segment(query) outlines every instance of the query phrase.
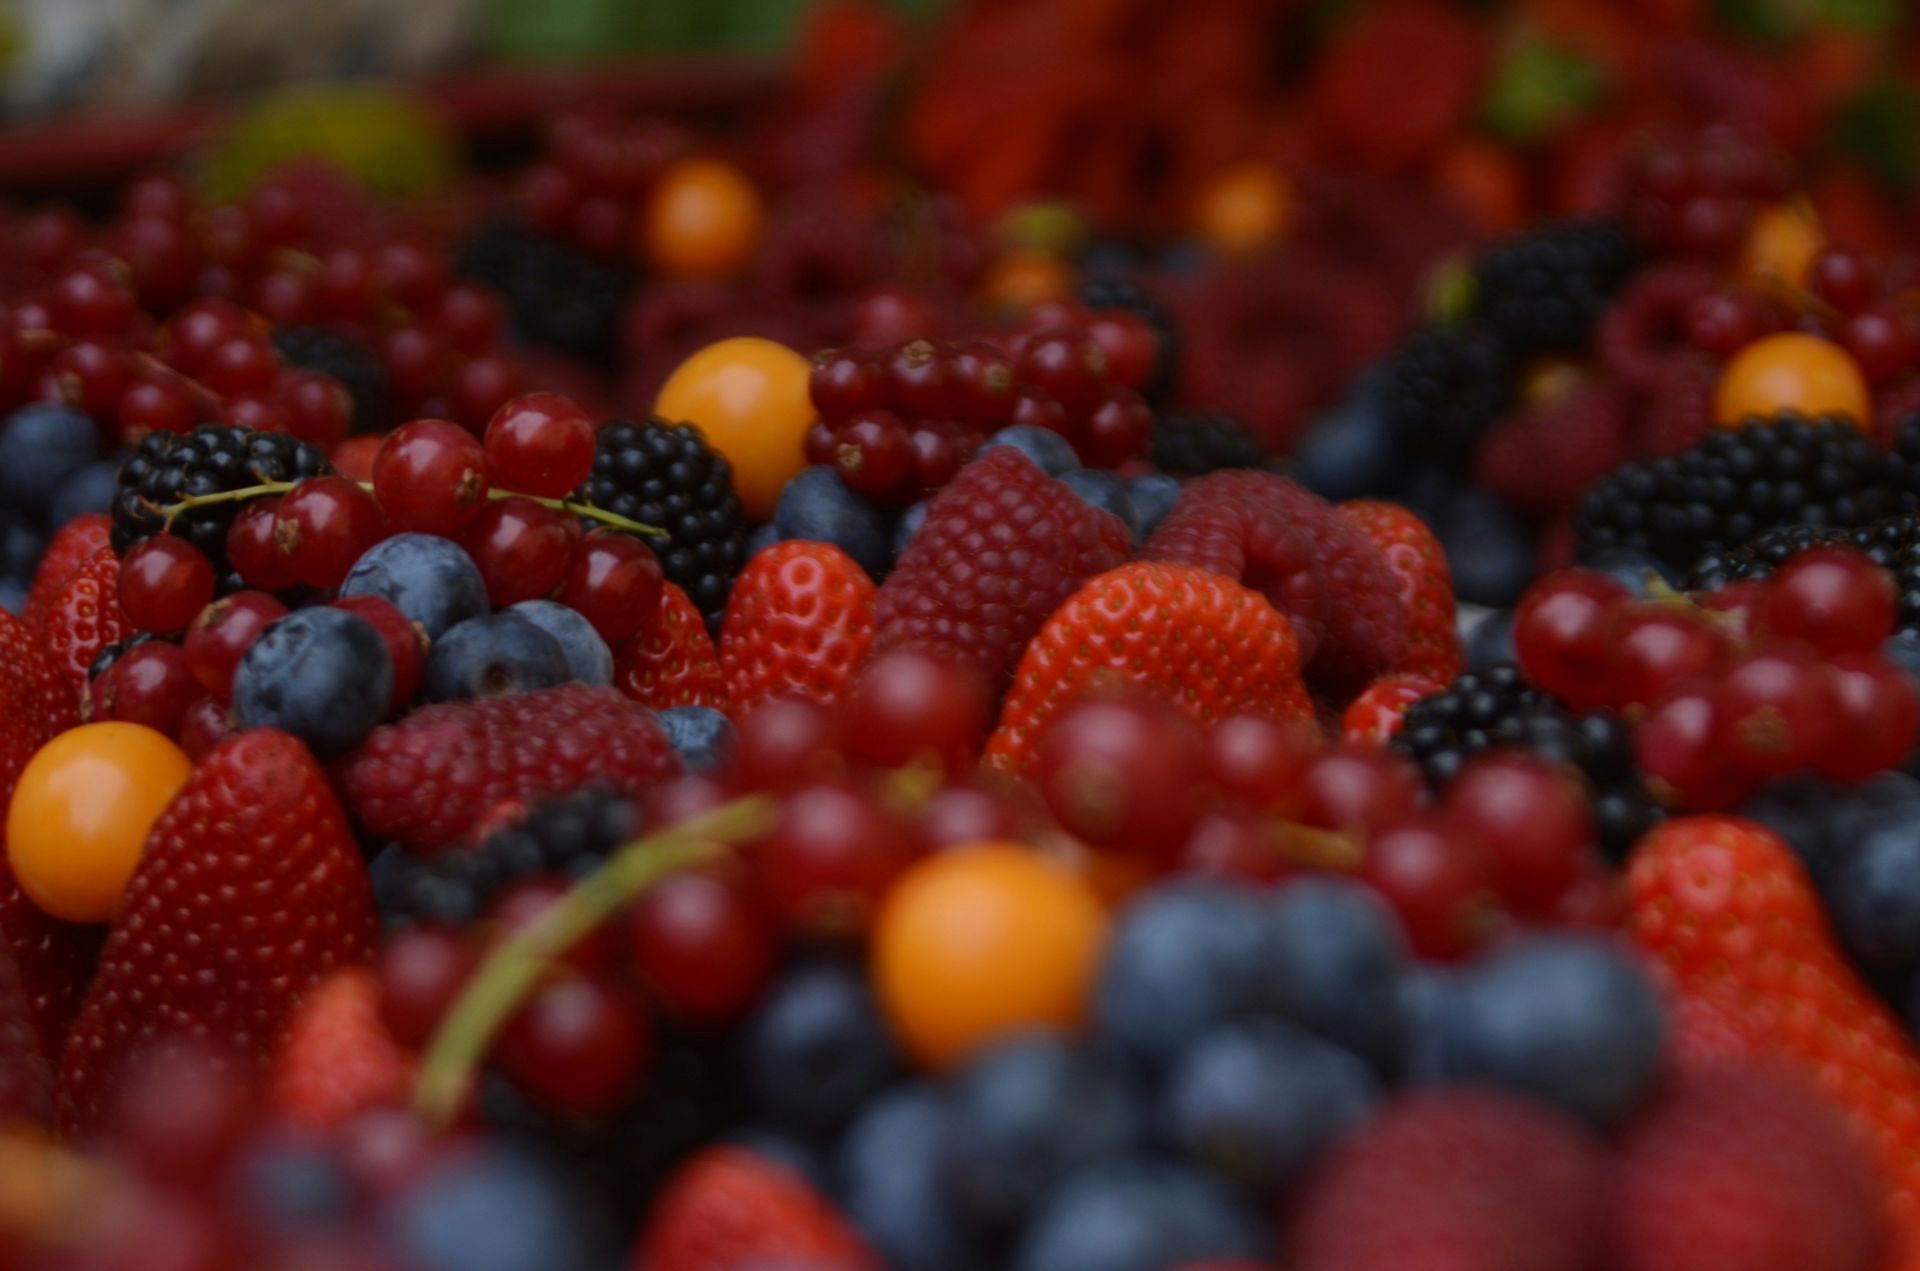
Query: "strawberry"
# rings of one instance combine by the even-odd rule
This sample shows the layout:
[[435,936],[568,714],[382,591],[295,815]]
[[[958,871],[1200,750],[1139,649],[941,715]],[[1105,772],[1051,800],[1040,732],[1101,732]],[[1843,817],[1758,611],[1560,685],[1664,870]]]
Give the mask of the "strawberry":
[[742,716],[764,700],[782,696],[804,696],[830,704],[839,699],[872,641],[875,587],[860,566],[835,545],[805,540],[789,540],[772,545],[756,555],[737,578],[729,600],[718,653],[732,710]]
[[1757,822],[1709,814],[1670,820],[1644,836],[1628,864],[1629,930],[1662,964],[1678,1002],[1676,1060],[1684,1067],[1718,1064],[1737,1054],[1775,1056],[1795,1064],[1847,1113],[1854,1129],[1871,1146],[1891,1201],[1899,1240],[1909,1256],[1920,1255],[1920,1061],[1903,1029],[1843,960],[1816,895],[1799,861],[1781,839]]
[[0,1132],[21,1122],[36,1125],[50,1124],[52,1109],[52,1078],[45,1048],[41,1042],[18,969],[4,942],[0,942]]
[[1407,707],[1427,696],[1441,691],[1443,684],[1419,674],[1394,674],[1376,680],[1348,706],[1342,717],[1343,737],[1352,742],[1383,744],[1400,730]]
[[702,616],[684,591],[670,582],[663,586],[658,618],[615,651],[615,685],[627,696],[657,710],[680,705],[700,705],[726,710],[727,702],[718,657]]
[[75,571],[53,597],[46,612],[41,634],[48,650],[65,675],[76,696],[85,689],[90,666],[101,651],[135,633],[121,608],[118,597],[119,562],[111,547],[100,548]]
[[1055,713],[1104,680],[1130,681],[1164,693],[1204,723],[1245,710],[1312,719],[1312,709],[1299,673],[1299,652],[1292,624],[1257,593],[1209,570],[1181,565],[1137,561],[1099,575],[1070,596],[1026,648],[987,750],[987,762],[1000,769],[1024,768],[1035,739]]
[[809,1183],[789,1169],[749,1150],[715,1146],[684,1162],[658,1198],[634,1255],[634,1271],[755,1271],[776,1266],[806,1267],[811,1271],[880,1271],[881,1264],[848,1222]]
[[94,1128],[111,1073],[130,1049],[158,1035],[188,1031],[246,1058],[265,1061],[304,989],[334,968],[366,961],[375,946],[376,914],[367,869],[324,772],[297,738],[262,728],[238,734],[211,751],[152,827],[101,956],[100,967],[65,1046],[58,1093],[59,1121],[71,1131]]
[[405,1097],[414,1076],[414,1061],[391,1037],[381,1019],[378,983],[371,970],[351,965],[332,972],[305,995],[291,1017],[274,1058],[269,1087],[269,1107],[278,1116],[294,1124],[317,1128],[333,1128],[368,1108],[398,1103]]
[[22,615],[29,627],[37,631],[42,627],[46,613],[59,591],[81,566],[110,542],[111,518],[105,514],[95,513],[81,516],[69,522],[56,533],[47,546],[34,575]]
[[1464,653],[1459,632],[1450,567],[1438,539],[1418,515],[1401,505],[1377,500],[1358,500],[1340,504],[1338,512],[1373,544],[1400,581],[1399,597],[1407,622],[1406,643],[1393,671],[1427,677],[1445,685],[1464,670]]

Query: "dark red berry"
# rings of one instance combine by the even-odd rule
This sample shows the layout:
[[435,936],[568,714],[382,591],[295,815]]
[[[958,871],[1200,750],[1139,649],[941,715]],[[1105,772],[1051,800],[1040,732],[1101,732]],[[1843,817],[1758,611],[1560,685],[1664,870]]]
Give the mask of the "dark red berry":
[[362,554],[388,532],[378,505],[370,493],[340,476],[308,479],[282,497],[275,516],[273,546],[295,580],[315,587],[336,588]]
[[274,536],[281,497],[273,496],[250,501],[229,527],[226,544],[229,563],[250,586],[269,591],[277,591],[292,586],[297,580],[277,549]]
[[607,530],[598,530],[580,539],[573,547],[559,601],[582,614],[612,647],[634,636],[657,614],[665,579],[658,559],[647,545],[631,535]]
[[163,634],[184,630],[213,598],[215,583],[214,570],[204,554],[184,539],[171,535],[158,535],[134,547],[121,563],[118,589],[121,608],[137,629]]
[[1478,946],[1498,925],[1499,905],[1485,857],[1470,837],[1439,817],[1424,817],[1403,822],[1376,835],[1367,846],[1362,876],[1395,910],[1415,952],[1426,958],[1458,959]]
[[1518,751],[1484,755],[1469,762],[1447,788],[1443,811],[1477,840],[1490,862],[1497,890],[1518,913],[1542,914],[1578,879],[1583,855],[1594,839],[1594,827],[1586,795],[1570,776],[1537,757]]
[[183,647],[188,666],[203,691],[222,703],[230,700],[233,676],[244,654],[274,621],[287,614],[287,607],[271,594],[252,590],[238,592],[215,601],[203,608],[188,628]]
[[424,672],[427,642],[424,630],[412,622],[390,601],[370,594],[338,598],[332,605],[353,613],[367,621],[381,637],[387,649],[394,673],[390,706],[397,711],[411,700],[417,691]]
[[641,1083],[652,1048],[646,1022],[635,1005],[596,980],[582,976],[565,976],[542,985],[507,1025],[500,1049],[507,1068],[521,1088],[551,1112],[576,1118],[604,1115],[619,1107]]
[[591,472],[595,450],[593,424],[586,414],[571,400],[554,393],[539,392],[512,398],[494,413],[485,430],[484,446],[489,480],[503,488],[542,497],[559,498],[572,493]]
[[448,421],[425,419],[403,424],[382,442],[373,462],[372,482],[375,494],[390,523],[398,530],[455,537],[471,523],[486,504],[489,489],[484,448],[468,431]]
[[113,720],[143,725],[177,739],[189,709],[203,694],[180,646],[162,641],[150,641],[126,652],[89,687],[89,720]]
[[1877,650],[1893,630],[1897,614],[1897,597],[1893,577],[1858,550],[1843,546],[1823,546],[1798,553],[1768,580],[1753,616],[1753,628],[1757,636],[1802,640],[1828,656],[1849,652],[1868,653]]
[[774,933],[749,888],[739,881],[711,872],[688,870],[667,877],[643,893],[633,908],[627,927],[636,968],[669,1013],[701,1024],[727,1024],[738,1018],[757,1000],[775,969],[778,949]]
[[462,539],[486,583],[490,602],[498,609],[523,600],[550,597],[564,580],[578,531],[575,519],[526,498],[491,499],[470,525]]

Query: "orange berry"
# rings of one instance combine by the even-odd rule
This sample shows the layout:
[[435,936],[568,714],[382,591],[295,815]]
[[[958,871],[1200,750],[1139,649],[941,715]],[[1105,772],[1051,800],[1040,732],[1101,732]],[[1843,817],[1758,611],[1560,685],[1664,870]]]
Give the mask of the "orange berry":
[[1805,416],[1845,415],[1861,430],[1870,429],[1873,417],[1871,398],[1866,382],[1853,358],[1837,344],[1815,335],[1791,331],[1764,337],[1744,347],[1724,368],[1715,391],[1714,420],[1722,426],[1734,427],[1750,416],[1765,418],[1789,410]]
[[1108,916],[1088,886],[1067,870],[1017,843],[986,842],[954,849],[923,859],[897,882],[884,901],[874,929],[871,966],[877,995],[898,1036],[915,1056],[927,1064],[946,1065],[1009,1033],[1044,1026],[1071,1028],[1080,1022],[1105,943]]
[[1246,160],[1219,171],[1201,187],[1194,205],[1194,227],[1199,236],[1224,254],[1244,254],[1260,250],[1286,237],[1293,218],[1293,190],[1285,175],[1272,165],[1258,160]]
[[1756,282],[1775,281],[1798,287],[1804,283],[1809,266],[1827,243],[1821,225],[1810,209],[1801,204],[1787,203],[1765,207],[1755,214],[1742,249],[1742,274]]
[[666,380],[655,402],[655,413],[666,421],[693,423],[731,464],[735,488],[749,516],[769,520],[782,487],[805,466],[804,435],[815,417],[808,390],[812,364],[805,357],[773,341],[754,337],[736,337],[705,346],[681,363]]
[[650,268],[664,275],[687,278],[725,277],[737,273],[747,264],[760,243],[765,216],[761,193],[739,168],[722,160],[690,157],[673,163],[658,177],[637,228],[641,255]]
[[125,722],[100,722],[69,729],[38,750],[22,772],[7,816],[7,852],[17,880],[31,901],[50,914],[72,922],[94,923],[112,920],[138,863],[150,827],[192,773],[192,762],[178,746],[158,731]]
[[1054,254],[1036,250],[1016,250],[1002,255],[991,264],[981,283],[981,298],[988,306],[1018,314],[1043,302],[1062,299],[1070,295],[1074,284],[1074,270]]

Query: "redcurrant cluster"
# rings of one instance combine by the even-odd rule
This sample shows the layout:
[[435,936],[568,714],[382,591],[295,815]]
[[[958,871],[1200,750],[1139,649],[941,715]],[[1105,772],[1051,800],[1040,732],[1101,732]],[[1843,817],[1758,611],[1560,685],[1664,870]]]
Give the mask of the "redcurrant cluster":
[[1735,582],[1698,600],[1637,600],[1613,577],[1577,569],[1552,576],[1533,587],[1516,611],[1513,639],[1528,677],[1577,708],[1607,707],[1643,711],[1635,730],[1636,757],[1651,786],[1671,805],[1693,811],[1730,807],[1770,779],[1805,770],[1839,781],[1859,781],[1904,762],[1920,732],[1920,700],[1907,674],[1881,654],[1896,622],[1896,594],[1891,576],[1853,548],[1832,546],[1799,553],[1768,580]]
[[1793,171],[1783,155],[1733,129],[1715,125],[1694,134],[1667,138],[1639,154],[1630,168],[1623,208],[1629,229],[1640,242],[1657,251],[1696,257],[1723,258],[1738,250],[1758,209],[1785,198],[1792,185]]
[[668,164],[690,152],[692,139],[676,126],[656,119],[623,120],[576,113],[557,120],[547,137],[546,153],[521,176],[515,195],[521,212],[530,227],[606,260],[629,260],[634,256],[639,221],[646,195]]

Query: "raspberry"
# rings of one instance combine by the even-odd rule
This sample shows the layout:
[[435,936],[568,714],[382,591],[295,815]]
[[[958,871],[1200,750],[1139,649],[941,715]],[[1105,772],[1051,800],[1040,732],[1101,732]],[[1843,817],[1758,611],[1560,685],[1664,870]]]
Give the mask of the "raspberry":
[[1712,425],[1713,398],[1720,371],[1712,359],[1702,355],[1688,355],[1672,358],[1657,375],[1652,393],[1641,415],[1636,444],[1637,453],[1654,456],[1676,454],[1698,444]]
[[1192,564],[1233,578],[1262,593],[1294,622],[1310,683],[1344,698],[1396,664],[1407,640],[1407,620],[1399,600],[1400,582],[1379,551],[1330,505],[1289,480],[1267,473],[1220,472],[1191,483],[1140,554],[1144,559]]
[[1665,264],[1644,271],[1626,286],[1600,321],[1596,335],[1597,352],[1604,367],[1632,387],[1643,392],[1654,392],[1667,365],[1687,348],[1687,316],[1694,302],[1718,291],[1722,285],[1716,274],[1696,264]]
[[1119,518],[1095,509],[1011,447],[995,447],[966,468],[929,506],[926,521],[876,596],[874,654],[909,645],[962,660],[996,681],[1009,672],[1027,642],[1063,600],[1087,579],[1125,561],[1130,537]]
[[1474,471],[1477,482],[1523,513],[1546,517],[1573,507],[1591,483],[1604,475],[1625,459],[1630,403],[1624,391],[1606,382],[1578,387],[1563,397],[1528,409],[1502,420],[1485,438],[1475,454]]
[[340,785],[350,808],[367,832],[426,856],[449,847],[503,802],[566,792],[597,783],[635,795],[679,771],[674,752],[649,710],[609,688],[565,685],[539,692],[433,705],[378,730],[339,768]]

